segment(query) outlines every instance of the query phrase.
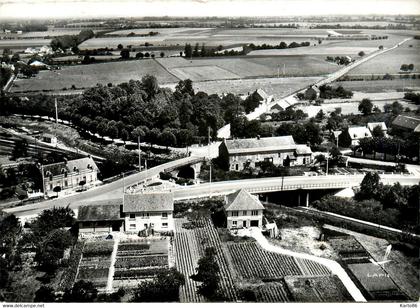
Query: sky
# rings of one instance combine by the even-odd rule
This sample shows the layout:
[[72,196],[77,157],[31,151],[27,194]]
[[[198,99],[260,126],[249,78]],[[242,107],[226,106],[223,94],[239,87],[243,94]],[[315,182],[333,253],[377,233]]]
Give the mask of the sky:
[[152,16],[270,16],[325,15],[332,14],[336,15],[377,14],[420,14],[420,0],[118,0],[0,0],[0,19],[5,18],[56,18],[77,17],[81,18],[88,17],[129,17]]

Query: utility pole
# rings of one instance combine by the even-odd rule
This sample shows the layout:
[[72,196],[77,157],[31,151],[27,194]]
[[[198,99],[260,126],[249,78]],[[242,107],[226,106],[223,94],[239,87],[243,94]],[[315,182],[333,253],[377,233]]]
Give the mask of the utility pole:
[[329,151],[328,149],[326,160],[327,158],[326,167],[326,175],[328,175],[329,160]]
[[279,78],[280,72],[280,65],[278,65],[277,70],[277,78]]
[[285,62],[283,65],[283,78],[285,75]]
[[58,113],[57,102],[57,98],[55,98],[55,111],[56,125],[58,122]]
[[139,172],[141,172],[141,154],[140,139],[140,134],[138,137],[138,147],[139,155],[138,153],[139,165]]
[[210,134],[210,127],[208,127],[208,151],[209,167],[209,175],[210,191],[210,198],[211,196],[211,186],[212,174],[212,170],[211,155],[211,151]]

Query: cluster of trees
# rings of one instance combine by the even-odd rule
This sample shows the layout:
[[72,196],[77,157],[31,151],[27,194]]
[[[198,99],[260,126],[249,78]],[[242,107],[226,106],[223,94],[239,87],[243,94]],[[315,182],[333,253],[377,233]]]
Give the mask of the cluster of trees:
[[403,140],[396,137],[390,138],[384,137],[382,132],[377,131],[372,138],[364,138],[359,141],[359,145],[354,150],[361,149],[364,155],[367,154],[372,154],[375,156],[376,153],[383,153],[386,160],[386,155],[400,156],[404,156],[409,158],[413,158],[418,156],[419,152],[420,140],[420,133],[413,133],[411,137]]
[[[203,92],[195,93],[192,84],[191,80],[180,81],[174,92],[167,88],[160,88],[155,77],[151,76],[144,76],[141,81],[131,81],[115,86],[105,86],[99,85],[85,91],[82,95],[73,97],[62,97],[58,99],[58,114],[60,119],[68,120],[82,129],[104,136],[136,141],[139,136],[146,142],[171,146],[184,146],[199,142],[207,138],[209,126],[214,139],[217,135],[217,130],[226,123],[230,123],[237,117],[245,112],[245,108],[250,110],[257,104],[251,99],[245,102],[236,95],[228,94],[221,98],[217,94],[209,95]],[[18,99],[3,97],[0,101],[1,109],[13,113],[54,116],[54,98],[44,95],[35,96],[29,101],[22,101]]]
[[70,48],[71,48],[73,52],[78,53],[78,45],[87,40],[94,37],[94,33],[92,30],[84,29],[77,35],[65,35],[53,38],[50,44],[52,49],[55,51],[59,49],[64,50]]
[[406,72],[410,71],[410,72],[414,70],[414,64],[402,64],[400,68],[400,70]]
[[0,87],[1,89],[5,86],[12,75],[12,73],[13,73],[11,68],[7,66],[0,66]]
[[341,85],[335,88],[332,87],[328,85],[323,85],[319,87],[320,93],[320,98],[324,99],[341,98],[350,98],[353,96],[353,92],[349,90],[344,89]]
[[287,108],[287,109],[274,114],[272,114],[272,120],[275,121],[295,121],[302,120],[308,117],[308,114],[299,109],[296,110],[292,108]]
[[368,172],[365,176],[360,186],[360,191],[356,194],[355,199],[344,199],[330,196],[314,202],[313,206],[321,210],[329,211],[381,224],[395,227],[416,232],[420,232],[420,227],[417,223],[420,198],[420,185],[408,186],[402,186],[398,183],[391,185],[383,185],[378,174],[373,172]]
[[404,99],[411,101],[417,105],[420,105],[420,93],[406,92],[404,95]]
[[303,42],[299,43],[295,42],[292,42],[288,45],[285,41],[284,43],[283,41],[278,44],[280,45],[273,45],[265,44],[265,43],[261,45],[256,45],[252,43],[246,46],[245,48],[250,50],[255,50],[274,49],[283,49],[292,48],[305,47],[310,46],[310,42]]
[[228,51],[229,50],[225,50],[222,54],[223,47],[224,46],[220,45],[216,48],[208,48],[203,44],[201,45],[201,49],[198,43],[195,44],[194,48],[193,49],[192,45],[187,43],[185,46],[184,51],[184,57],[188,58],[197,57],[204,57],[225,56],[232,56],[245,55],[244,49],[241,51],[236,50],[232,49]]
[[[348,65],[351,61],[352,60],[347,57],[343,56],[340,57],[340,56],[333,57],[331,56],[327,56],[326,59],[326,61],[330,62],[334,62],[338,64],[339,65]],[[363,57],[364,53],[361,56],[359,52],[359,56]]]

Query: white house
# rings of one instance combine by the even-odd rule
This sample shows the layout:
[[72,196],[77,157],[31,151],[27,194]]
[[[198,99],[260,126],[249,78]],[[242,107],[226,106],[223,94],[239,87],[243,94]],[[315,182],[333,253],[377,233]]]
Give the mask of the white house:
[[381,127],[380,128],[386,138],[387,136],[387,127],[385,123],[386,122],[369,122],[368,124],[367,122],[367,127],[372,134],[373,134],[373,130],[377,127]]
[[123,198],[123,204],[122,211],[125,216],[125,232],[135,232],[144,231],[151,232],[158,231],[158,232],[174,230],[173,211],[174,208],[173,193],[146,193],[142,194],[125,194]]
[[84,182],[84,187],[90,187],[95,186],[98,182],[97,174],[99,169],[91,157],[86,157],[79,159],[41,166],[41,170],[44,184],[44,194],[50,195],[51,194],[55,194],[53,190],[57,185],[63,191],[80,187],[81,182]]
[[224,140],[219,147],[219,158],[224,161],[229,166],[229,170],[236,171],[240,171],[248,166],[254,168],[261,162],[266,161],[271,162],[275,165],[283,165],[288,166],[309,164],[312,160],[312,150],[306,145],[296,145],[292,136],[279,136],[277,137],[255,138]]
[[254,227],[258,227],[262,228],[263,220],[263,213],[264,207],[258,199],[257,197],[252,195],[244,189],[242,189],[226,196],[226,204],[224,208],[227,220],[227,228],[230,229],[243,228]]
[[372,138],[372,135],[370,131],[367,127],[358,126],[348,127],[348,132],[351,139],[351,145],[354,146],[359,145],[360,141],[360,139],[367,138]]

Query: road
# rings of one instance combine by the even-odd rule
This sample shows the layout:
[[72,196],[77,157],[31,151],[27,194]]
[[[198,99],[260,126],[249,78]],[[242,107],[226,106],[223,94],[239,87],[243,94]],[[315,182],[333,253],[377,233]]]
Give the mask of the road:
[[132,186],[158,175],[158,174],[166,169],[171,168],[178,167],[205,160],[201,157],[188,157],[166,163],[132,175],[122,178],[111,183],[96,187],[74,195],[65,196],[61,198],[49,200],[38,203],[31,204],[2,210],[7,213],[13,213],[18,216],[33,215],[38,213],[45,209],[56,207],[64,207],[68,205],[72,208],[76,208],[82,204],[90,201],[103,200],[107,201],[115,199],[115,200],[122,199],[123,193],[123,187]]
[[[340,78],[346,74],[350,71],[362,64],[374,58],[375,57],[395,49],[406,42],[413,38],[407,38],[402,41],[394,46],[389,48],[384,48],[383,50],[379,50],[352,63],[335,72],[328,75],[313,85],[318,87],[323,85],[328,84]],[[261,105],[255,110],[251,113],[246,116],[248,120],[253,120],[259,118],[263,114],[269,111],[274,105],[278,104],[281,106],[291,106],[299,102],[296,100],[295,95],[296,93],[306,89],[307,88],[303,88],[279,100],[274,101],[269,104]],[[230,138],[230,124],[228,124],[218,130],[218,138]]]

